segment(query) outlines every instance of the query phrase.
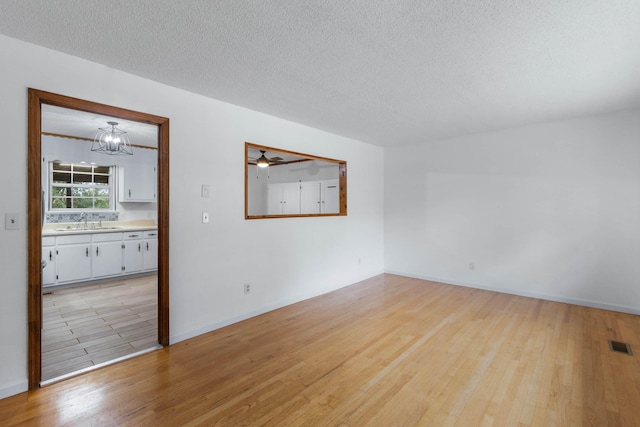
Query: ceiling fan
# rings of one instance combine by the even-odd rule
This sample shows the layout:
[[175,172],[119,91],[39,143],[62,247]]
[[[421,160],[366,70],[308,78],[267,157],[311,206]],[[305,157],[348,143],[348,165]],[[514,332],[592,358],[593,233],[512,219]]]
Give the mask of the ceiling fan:
[[286,164],[283,158],[275,156],[276,157],[267,158],[265,154],[266,154],[266,150],[260,150],[261,156],[257,158],[249,158],[250,160],[255,161],[256,165],[261,168],[267,167],[271,165]]

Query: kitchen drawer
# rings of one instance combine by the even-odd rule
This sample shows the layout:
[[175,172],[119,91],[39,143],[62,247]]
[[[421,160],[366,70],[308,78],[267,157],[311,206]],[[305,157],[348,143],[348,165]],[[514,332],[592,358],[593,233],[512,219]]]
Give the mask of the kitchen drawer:
[[81,234],[77,235],[59,236],[57,238],[57,245],[64,244],[72,244],[91,243],[91,234]]
[[99,233],[93,235],[93,242],[104,242],[117,241],[121,241],[124,233],[118,232],[114,233]]
[[144,238],[157,238],[158,234],[158,231],[156,230],[150,230],[148,231],[144,231]]
[[133,232],[124,232],[123,235],[123,239],[126,240],[130,240],[141,239],[143,236],[143,232],[141,231],[137,231]]
[[55,236],[47,236],[42,238],[42,246],[54,246],[55,244]]

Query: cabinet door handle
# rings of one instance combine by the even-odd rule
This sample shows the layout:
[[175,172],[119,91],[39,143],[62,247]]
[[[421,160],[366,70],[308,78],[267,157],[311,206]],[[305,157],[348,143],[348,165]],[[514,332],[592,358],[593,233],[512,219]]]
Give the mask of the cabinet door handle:
[[131,198],[131,188],[130,190],[129,188],[128,193],[129,198]]
[[99,247],[96,247],[96,256],[100,255],[99,254]]
[[146,246],[146,250],[149,251],[149,244],[147,241]]
[[52,252],[50,249],[49,254],[49,260],[52,261]]
[[86,251],[86,257],[89,257],[89,251],[87,246]]
[[139,242],[138,247],[138,251],[141,252],[141,245]]

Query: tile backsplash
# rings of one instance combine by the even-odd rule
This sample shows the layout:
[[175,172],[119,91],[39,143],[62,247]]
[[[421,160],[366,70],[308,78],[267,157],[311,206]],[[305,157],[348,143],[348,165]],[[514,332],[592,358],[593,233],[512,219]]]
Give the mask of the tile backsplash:
[[[81,212],[70,213],[66,212],[50,212],[46,213],[45,220],[46,223],[59,223],[78,222],[83,220]],[[86,217],[87,221],[119,221],[119,212],[87,212]]]

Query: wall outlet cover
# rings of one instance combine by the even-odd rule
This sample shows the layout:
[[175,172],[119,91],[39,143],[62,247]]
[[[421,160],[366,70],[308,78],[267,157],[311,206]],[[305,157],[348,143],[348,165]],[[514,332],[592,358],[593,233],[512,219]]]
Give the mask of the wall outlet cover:
[[18,230],[19,228],[19,214],[15,213],[6,213],[5,216],[5,230]]

